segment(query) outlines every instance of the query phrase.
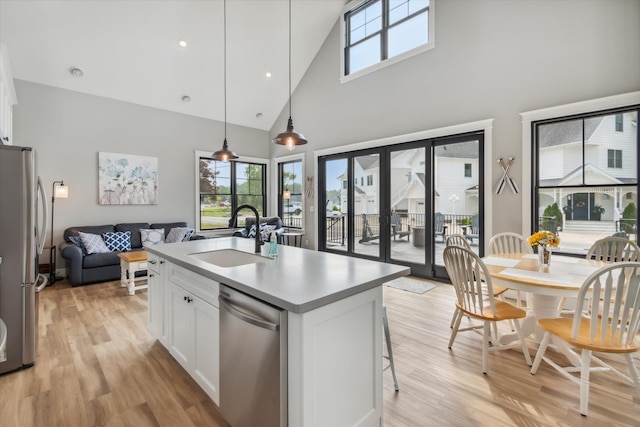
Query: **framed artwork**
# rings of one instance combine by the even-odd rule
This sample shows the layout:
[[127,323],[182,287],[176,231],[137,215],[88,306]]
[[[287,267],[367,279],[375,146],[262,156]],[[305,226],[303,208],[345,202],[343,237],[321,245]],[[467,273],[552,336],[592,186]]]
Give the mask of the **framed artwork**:
[[99,152],[99,204],[104,205],[157,205],[158,163],[158,158],[134,155]]

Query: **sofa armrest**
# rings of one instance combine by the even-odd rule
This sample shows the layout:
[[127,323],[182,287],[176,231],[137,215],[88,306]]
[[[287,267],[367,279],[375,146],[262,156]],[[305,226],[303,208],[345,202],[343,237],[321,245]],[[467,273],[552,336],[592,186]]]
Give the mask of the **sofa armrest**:
[[76,284],[80,284],[82,280],[83,253],[81,248],[73,244],[65,242],[61,244],[61,255],[66,261],[66,270],[69,282],[73,285]]

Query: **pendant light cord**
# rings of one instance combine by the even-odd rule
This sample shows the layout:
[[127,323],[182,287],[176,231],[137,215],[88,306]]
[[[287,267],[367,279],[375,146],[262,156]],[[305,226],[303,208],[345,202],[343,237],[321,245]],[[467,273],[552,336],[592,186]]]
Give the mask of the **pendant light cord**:
[[292,24],[291,15],[291,8],[292,0],[289,0],[289,94],[290,92],[289,103],[290,117],[291,119],[292,111],[292,100],[291,79],[292,81],[291,74],[292,76],[291,67],[291,52],[292,48],[291,37],[291,28]]
[[223,24],[224,30],[224,140],[226,143],[227,137],[227,21],[226,0],[224,0],[224,26]]

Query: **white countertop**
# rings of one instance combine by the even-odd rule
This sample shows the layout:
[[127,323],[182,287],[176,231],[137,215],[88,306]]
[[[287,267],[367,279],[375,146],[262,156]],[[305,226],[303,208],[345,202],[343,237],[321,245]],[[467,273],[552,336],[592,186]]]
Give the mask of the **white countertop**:
[[[278,257],[261,262],[225,268],[188,256],[189,254],[224,249],[234,249],[254,254],[254,239],[226,237],[152,246],[146,250],[178,265],[276,306],[295,313],[302,313],[381,285],[386,282],[409,274],[411,270],[407,267],[282,245],[278,245]],[[269,246],[267,242],[261,248],[261,255],[267,257]]]

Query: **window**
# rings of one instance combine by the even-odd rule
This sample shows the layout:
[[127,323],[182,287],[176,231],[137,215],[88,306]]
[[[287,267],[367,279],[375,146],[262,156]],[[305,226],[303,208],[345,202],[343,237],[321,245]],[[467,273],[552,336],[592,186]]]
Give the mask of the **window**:
[[[199,170],[198,188],[199,198],[199,230],[209,230],[229,227],[229,220],[234,209],[243,204],[248,204],[255,207],[263,217],[266,210],[266,163],[240,161],[224,162],[215,160],[200,153],[196,153]],[[244,225],[244,216],[238,218],[238,225]]]
[[373,184],[373,175],[368,175],[367,178],[367,184],[368,186],[372,186]]
[[343,76],[348,76],[394,58],[400,58],[401,54],[410,53],[416,54],[433,47],[433,0],[366,0],[347,10],[344,14],[343,40],[344,44],[344,63]]
[[[635,232],[637,199],[639,187],[638,178],[640,167],[637,160],[639,135],[637,126],[630,126],[620,134],[616,124],[625,116],[630,123],[637,123],[639,106],[614,109],[532,122],[533,134],[533,178],[534,190],[532,196],[533,206],[532,230],[562,231],[559,252],[585,255],[589,242],[611,235],[613,231],[626,233],[632,240],[636,240]],[[624,151],[625,162],[621,159]]]
[[616,114],[615,117],[615,130],[618,132],[623,132],[623,121],[624,123],[623,115],[621,114]]
[[[278,214],[282,220],[285,227],[292,228],[302,228],[304,215],[303,184],[303,161],[301,160],[283,162],[278,164],[279,194],[279,201]],[[285,198],[286,193],[289,198]]]
[[621,169],[622,167],[622,150],[615,150],[609,149],[608,151],[607,149],[608,155],[608,168],[616,168]]
[[472,164],[468,163],[465,163],[464,166],[464,177],[472,177]]

